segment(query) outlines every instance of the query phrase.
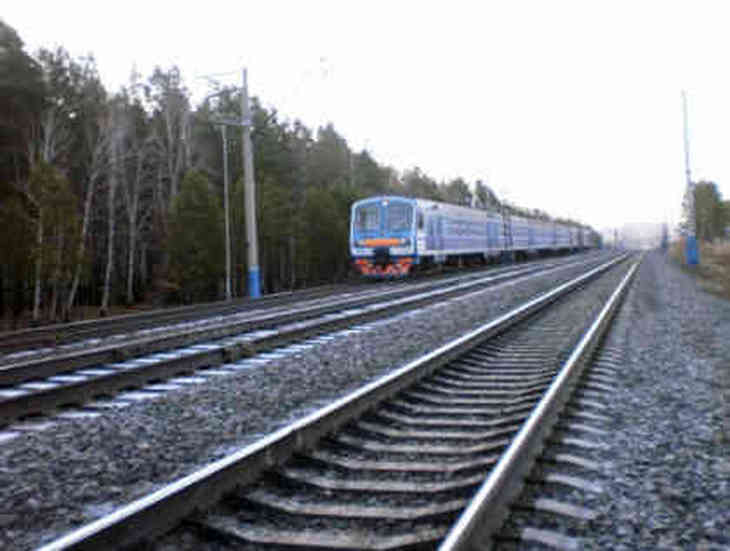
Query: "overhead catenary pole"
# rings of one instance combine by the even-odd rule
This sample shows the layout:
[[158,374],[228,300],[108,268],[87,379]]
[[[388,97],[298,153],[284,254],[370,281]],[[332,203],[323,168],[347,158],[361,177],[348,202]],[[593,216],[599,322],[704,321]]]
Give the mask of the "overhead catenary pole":
[[226,290],[226,300],[231,300],[232,296],[231,289],[231,254],[230,231],[229,202],[229,183],[227,139],[226,124],[222,124],[221,127],[223,146],[224,191],[224,203],[225,225],[225,246]]
[[246,230],[247,239],[248,283],[249,297],[254,298],[260,297],[260,279],[259,272],[256,215],[254,174],[251,138],[250,138],[252,119],[250,112],[247,83],[247,69],[243,68],[243,84],[241,97],[242,107],[242,126],[243,134],[242,147],[244,174]]
[[[230,232],[229,193],[228,154],[226,126],[232,125],[239,126],[238,121],[233,121],[222,119],[214,119],[210,121],[221,125],[224,174],[224,209],[225,231],[224,242],[225,240],[225,274],[226,284],[225,286],[226,300],[231,300],[232,296],[231,287],[231,255]],[[223,94],[227,92],[223,90],[210,94],[204,98],[203,103],[212,98]]]
[[682,103],[684,134],[685,171],[686,179],[687,215],[686,241],[685,246],[686,263],[689,265],[699,265],[699,253],[696,235],[696,219],[694,195],[694,184],[691,177],[690,164],[689,134],[688,127],[687,101],[686,92],[682,90]]

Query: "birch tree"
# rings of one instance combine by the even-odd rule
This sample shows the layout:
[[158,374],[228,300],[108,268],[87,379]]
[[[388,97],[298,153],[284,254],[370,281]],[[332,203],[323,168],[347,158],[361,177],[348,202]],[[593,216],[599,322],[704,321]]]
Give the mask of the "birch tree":
[[68,320],[76,297],[82,268],[85,262],[86,251],[94,196],[103,179],[107,175],[109,167],[109,156],[108,152],[110,133],[111,129],[103,121],[103,116],[94,121],[89,121],[85,130],[85,136],[89,147],[88,160],[81,227],[79,242],[75,257],[75,264],[74,273],[64,312],[64,319]]
[[110,110],[108,121],[110,168],[107,183],[107,233],[106,262],[102,298],[100,309],[100,317],[108,314],[111,286],[112,271],[114,263],[114,244],[116,224],[116,193],[120,178],[124,171],[123,166],[126,155],[125,146],[125,138],[128,131],[128,120],[121,101],[118,97],[113,103]]
[[157,142],[161,152],[161,164],[158,173],[156,194],[163,234],[168,235],[168,219],[179,191],[181,179],[189,167],[190,119],[190,108],[188,94],[182,83],[181,75],[177,66],[165,71],[157,67],[150,79],[151,97],[154,107],[153,126]]
[[142,198],[150,196],[154,182],[155,168],[160,158],[158,142],[150,137],[140,136],[132,132],[130,139],[131,144],[127,161],[127,167],[120,172],[120,187],[128,231],[126,291],[126,301],[128,305],[134,303],[135,259],[137,255],[137,245],[142,229],[149,221],[152,215],[152,205]]
[[39,53],[43,78],[48,92],[44,106],[38,118],[30,124],[27,139],[27,157],[31,172],[36,174],[35,180],[24,186],[22,190],[36,215],[35,220],[35,265],[32,320],[38,322],[40,315],[42,285],[43,257],[45,230],[44,217],[47,210],[45,188],[45,179],[49,173],[45,170],[46,166],[56,163],[61,155],[68,148],[70,141],[70,132],[68,126],[69,117],[72,112],[68,71],[70,59],[66,51],[60,48],[54,52],[43,50]]

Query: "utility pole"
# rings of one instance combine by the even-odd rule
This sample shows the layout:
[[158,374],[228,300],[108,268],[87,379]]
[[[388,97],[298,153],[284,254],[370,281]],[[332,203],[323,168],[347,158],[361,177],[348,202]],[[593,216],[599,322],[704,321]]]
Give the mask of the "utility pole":
[[258,257],[255,192],[253,160],[251,138],[250,138],[252,119],[250,112],[247,83],[247,69],[243,68],[243,84],[241,97],[242,117],[241,123],[243,132],[242,149],[244,173],[246,229],[247,237],[248,283],[249,297],[254,298],[260,297],[260,281]]
[[[224,119],[211,119],[213,123],[220,124],[222,136],[223,159],[224,171],[224,208],[225,230],[225,274],[226,284],[225,286],[226,300],[230,301],[232,297],[231,286],[231,255],[230,232],[229,195],[228,155],[226,126],[232,125],[239,126],[238,121],[228,121]],[[211,98],[222,95],[226,91],[221,91],[207,95],[203,101],[206,102]]]
[[699,253],[696,235],[696,217],[694,195],[694,184],[691,178],[688,125],[687,104],[686,92],[682,90],[682,105],[683,111],[684,133],[685,170],[686,178],[687,216],[686,241],[685,250],[687,265],[699,265]]
[[[250,112],[247,83],[247,71],[245,67],[242,72],[243,84],[241,91],[241,121],[224,118],[212,119],[214,123],[220,124],[222,129],[224,158],[224,199],[226,243],[226,296],[229,301],[231,297],[230,250],[230,233],[228,183],[227,142],[226,126],[240,126],[242,130],[242,146],[244,190],[244,206],[246,221],[247,258],[248,266],[248,285],[249,297],[254,298],[260,297],[260,279],[259,272],[256,215],[253,157],[251,139],[252,116]],[[205,100],[225,93],[221,91],[207,96]]]
[[231,253],[229,207],[229,184],[228,157],[226,124],[221,124],[223,147],[224,189],[224,202],[225,224],[225,252],[226,274],[226,300],[230,301],[232,297],[231,288]]

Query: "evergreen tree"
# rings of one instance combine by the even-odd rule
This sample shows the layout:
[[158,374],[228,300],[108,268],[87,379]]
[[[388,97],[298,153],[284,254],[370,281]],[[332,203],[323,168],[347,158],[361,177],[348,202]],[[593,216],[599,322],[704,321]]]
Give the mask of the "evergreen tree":
[[725,223],[724,216],[724,211],[721,196],[714,182],[701,181],[695,185],[694,194],[696,229],[697,238],[707,241],[713,241],[714,239],[723,235]]
[[465,181],[461,178],[456,178],[444,186],[442,193],[445,201],[458,205],[465,206],[471,206],[473,198],[471,191]]
[[225,271],[224,264],[224,254],[223,217],[221,201],[213,191],[207,177],[199,172],[191,171],[183,178],[178,195],[175,199],[170,219],[170,235],[168,243],[170,255],[170,268],[168,280],[184,302],[200,300],[213,300],[219,297],[219,291]]
[[435,200],[439,201],[443,200],[442,193],[436,181],[431,178],[422,172],[420,168],[416,167],[405,172],[403,176],[403,180],[404,194],[410,197],[414,197]]
[[8,303],[12,309],[14,324],[30,299],[29,284],[31,276],[31,252],[34,240],[27,196],[24,192],[27,188],[30,169],[27,146],[32,129],[37,126],[39,114],[45,103],[46,90],[40,65],[24,51],[22,41],[14,29],[0,19],[0,319],[4,314]]

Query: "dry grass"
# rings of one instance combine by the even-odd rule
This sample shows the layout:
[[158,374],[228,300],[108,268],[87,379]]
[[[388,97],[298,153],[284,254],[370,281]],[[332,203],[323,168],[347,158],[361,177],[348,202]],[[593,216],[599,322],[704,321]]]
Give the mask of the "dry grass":
[[[697,275],[700,285],[706,290],[730,300],[730,242],[724,241],[713,243],[700,242],[700,264],[698,269],[691,271]],[[671,244],[670,255],[681,265],[685,266],[684,249],[684,241],[680,240]]]
[[703,285],[711,291],[730,299],[730,242],[721,242],[723,243],[702,244],[701,249],[701,268],[700,272],[703,277]]

